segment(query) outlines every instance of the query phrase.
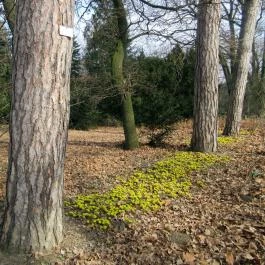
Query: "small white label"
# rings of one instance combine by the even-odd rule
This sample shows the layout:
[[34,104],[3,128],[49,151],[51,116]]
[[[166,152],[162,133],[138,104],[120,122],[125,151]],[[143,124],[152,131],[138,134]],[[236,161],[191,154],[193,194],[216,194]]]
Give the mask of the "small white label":
[[64,26],[61,25],[59,29],[59,33],[61,36],[65,36],[68,37],[73,38],[74,34],[74,32],[73,28],[68,27]]

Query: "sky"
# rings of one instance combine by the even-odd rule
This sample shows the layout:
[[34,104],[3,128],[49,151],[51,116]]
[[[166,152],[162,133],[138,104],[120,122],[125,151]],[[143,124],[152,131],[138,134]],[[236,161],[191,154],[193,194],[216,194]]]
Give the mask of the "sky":
[[[166,35],[178,36],[178,40],[186,40],[190,38],[187,33],[182,32],[172,34],[177,29],[181,31],[188,28],[195,28],[194,23],[191,21],[194,19],[186,17],[188,22],[184,23],[185,22],[180,23],[177,21],[175,13],[169,12],[164,12],[164,16],[158,19],[154,19],[154,22],[148,22],[148,27],[149,31],[154,31]],[[132,46],[135,50],[143,51],[147,55],[158,55],[162,56],[168,53],[172,49],[176,42],[172,40],[167,40],[164,38],[160,38],[152,36],[145,35],[133,41]],[[86,21],[90,20],[94,11],[86,12],[84,16],[81,20],[79,15],[84,13],[85,9],[84,7],[79,7],[81,8],[77,8],[75,19],[75,35],[79,44],[84,50],[86,43],[86,41],[83,35],[84,30],[86,26]],[[132,6],[127,5],[126,8],[128,12],[127,17],[128,23],[134,25],[130,27],[130,35],[133,36],[147,29],[147,22],[145,19],[141,24],[136,22],[140,20],[140,16],[134,12],[129,11],[133,9]],[[145,9],[145,14],[152,19],[158,16],[158,12],[153,12],[154,11],[149,9]],[[86,0],[83,0],[83,6]],[[193,30],[193,38],[195,32]]]

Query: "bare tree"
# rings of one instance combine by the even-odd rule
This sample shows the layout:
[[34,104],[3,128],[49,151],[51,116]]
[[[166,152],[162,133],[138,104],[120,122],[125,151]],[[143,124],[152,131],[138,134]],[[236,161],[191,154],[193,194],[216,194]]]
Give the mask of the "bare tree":
[[222,1],[221,3],[223,12],[222,13],[220,40],[220,51],[219,55],[220,63],[222,67],[226,82],[229,96],[232,90],[232,81],[235,74],[235,70],[237,58],[238,34],[240,27],[242,14],[241,13],[242,8],[241,7],[240,1],[229,0],[227,1]]
[[1,244],[9,250],[18,251],[43,251],[48,250],[60,243],[62,239],[63,185],[63,173],[69,111],[69,87],[72,45],[71,31],[68,27],[73,27],[73,1],[56,1],[48,0],[40,2],[36,0],[16,0],[16,23],[14,31],[13,80],[9,159],[6,202],[6,207],[1,235]]
[[235,74],[232,80],[232,87],[231,96],[229,102],[227,115],[226,122],[223,134],[226,135],[238,135],[240,128],[240,124],[242,117],[243,103],[244,99],[247,80],[252,47],[256,24],[258,11],[261,1],[259,0],[255,0],[251,1],[245,1],[243,8],[242,21],[237,52],[237,56],[235,68]]
[[138,147],[139,146],[135,123],[133,107],[130,88],[127,83],[123,75],[124,70],[123,69],[124,61],[127,57],[128,39],[128,25],[126,15],[126,11],[122,0],[113,0],[114,12],[117,21],[118,29],[118,35],[116,47],[113,54],[112,59],[112,77],[115,85],[120,92],[122,101],[123,124],[125,139],[125,148],[130,150]]
[[265,113],[265,32],[264,30],[263,45],[263,49],[261,65],[261,93],[262,91],[261,96],[261,104],[262,102],[261,106],[262,110],[261,108],[261,116],[264,117]]

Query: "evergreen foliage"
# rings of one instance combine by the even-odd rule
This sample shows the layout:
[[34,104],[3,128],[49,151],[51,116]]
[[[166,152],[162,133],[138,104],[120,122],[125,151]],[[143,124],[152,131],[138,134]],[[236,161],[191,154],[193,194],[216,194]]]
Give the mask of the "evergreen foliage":
[[193,92],[194,74],[195,56],[193,48],[185,53],[180,47],[175,47],[168,55],[166,58],[152,57],[144,57],[139,58],[139,71],[142,75],[144,85],[137,87],[134,100],[136,120],[138,124],[142,124],[150,126],[158,126],[171,124],[181,119],[191,117],[193,109]]
[[[192,103],[193,93],[193,86],[195,58],[193,49],[186,51],[183,50],[177,45],[168,55],[165,59],[157,56],[150,57],[146,57],[143,53],[139,56],[130,51],[124,66],[124,75],[127,89],[129,86],[133,94],[133,101],[136,123],[151,126],[162,126],[174,123],[179,119],[191,117],[193,109]],[[108,11],[111,7],[111,3],[106,3],[100,0],[93,16],[92,23],[87,28],[87,47],[85,52],[84,63],[86,71],[86,76],[85,81],[83,77],[83,89],[72,91],[72,101],[71,127],[85,129],[89,126],[107,124],[115,125],[122,120],[122,102],[119,93],[113,85],[111,71],[111,58],[117,43],[117,22],[114,18]],[[78,87],[82,86],[80,83]]]
[[80,46],[77,41],[76,38],[74,38],[73,43],[72,64],[71,65],[71,78],[75,78],[79,76],[80,76],[81,72],[81,61]]
[[[179,47],[175,47],[165,59],[157,56],[147,57],[142,53],[139,57],[131,53],[127,59],[126,72],[131,74],[126,76],[127,80],[133,88],[133,100],[136,123],[139,125],[155,126],[162,126],[171,124],[181,119],[191,117],[193,109],[193,88],[194,78],[195,56],[194,48],[185,52]],[[95,65],[95,61],[88,59],[93,54],[89,53],[86,57],[86,67],[90,77],[90,85],[94,90],[90,96],[98,94],[104,93],[96,104],[97,114],[97,118],[92,120],[97,123],[107,117],[107,124],[109,124],[110,116],[112,121],[116,120],[121,121],[121,101],[119,95],[112,88],[109,69],[110,61],[104,57],[104,61]],[[89,62],[93,62],[91,66]],[[99,84],[100,88],[96,88]],[[103,84],[107,85],[104,88]],[[111,123],[116,125],[116,122]],[[103,119],[98,119],[100,117]]]

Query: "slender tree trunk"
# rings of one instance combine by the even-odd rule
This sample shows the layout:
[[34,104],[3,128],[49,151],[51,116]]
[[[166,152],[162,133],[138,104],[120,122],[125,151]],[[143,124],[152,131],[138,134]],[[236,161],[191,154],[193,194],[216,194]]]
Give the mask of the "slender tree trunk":
[[228,95],[231,95],[232,87],[232,76],[230,68],[228,64],[228,60],[224,57],[226,56],[220,52],[222,51],[219,51],[219,60],[222,67],[226,82],[227,89],[228,91]]
[[245,1],[243,13],[241,30],[239,40],[239,45],[237,55],[237,59],[236,74],[233,81],[233,87],[231,96],[229,102],[227,115],[226,122],[223,134],[226,135],[238,135],[240,128],[240,124],[242,117],[243,104],[245,93],[247,81],[251,52],[252,46],[255,30],[257,14],[260,4],[260,0],[254,0],[250,1]]
[[235,12],[236,14],[235,2],[234,0],[230,0],[229,3],[225,2],[227,3],[222,2],[222,5],[226,15],[228,23],[229,29],[229,40],[227,44],[229,45],[229,52],[227,55],[227,59],[225,55],[226,54],[221,53],[221,51],[219,55],[220,63],[222,67],[226,81],[228,92],[229,97],[233,88],[232,85],[233,76],[235,73],[237,49],[237,45],[235,27]]
[[62,239],[63,196],[63,173],[69,111],[69,88],[72,46],[72,39],[68,37],[59,35],[59,25],[73,27],[73,1],[43,0],[17,0],[16,24],[14,34],[14,49],[13,82],[10,139],[9,158],[9,163],[6,198],[7,202],[1,234],[1,244],[10,251],[43,251],[48,250],[60,243]]
[[[230,0],[230,8],[228,16],[230,33],[229,43],[230,59],[231,70],[230,73],[231,73],[230,80],[230,82],[232,78],[233,80],[233,76],[235,73],[237,57],[237,43],[236,39],[234,15],[235,9],[234,0]],[[231,95],[231,89],[229,92],[229,95]]]
[[265,79],[265,32],[264,30],[263,45],[263,53],[261,67],[262,67],[261,72],[261,78],[264,79]]
[[215,1],[213,2],[206,0],[201,0],[199,3],[197,31],[197,52],[196,73],[195,84],[194,107],[194,113],[193,132],[191,146],[194,151],[209,152],[214,152],[217,148],[217,126],[218,104],[218,78],[219,56],[219,32],[220,10],[220,3]]
[[261,65],[261,100],[262,104],[261,109],[262,107],[260,115],[264,118],[265,116],[265,31],[264,31],[263,48],[263,53]]
[[250,79],[253,80],[253,79],[256,80],[259,78],[260,68],[259,60],[259,56],[258,56],[255,42],[254,40],[252,46],[251,67],[252,69]]
[[125,136],[125,149],[129,149],[130,150],[138,147],[139,145],[138,140],[135,123],[134,113],[132,101],[131,97],[131,93],[125,91],[123,95],[122,96],[123,119],[123,124]]
[[124,148],[131,150],[136,148],[139,146],[135,122],[130,88],[126,87],[125,84],[126,83],[124,78],[123,71],[124,60],[125,60],[127,56],[128,36],[128,26],[127,22],[125,9],[122,0],[113,0],[115,14],[117,18],[119,35],[117,45],[114,53],[112,59],[112,77],[115,85],[119,90],[121,94],[122,102],[123,126],[125,138],[125,143]]

